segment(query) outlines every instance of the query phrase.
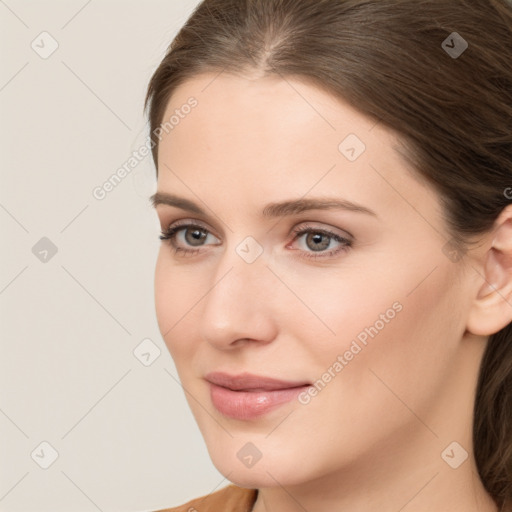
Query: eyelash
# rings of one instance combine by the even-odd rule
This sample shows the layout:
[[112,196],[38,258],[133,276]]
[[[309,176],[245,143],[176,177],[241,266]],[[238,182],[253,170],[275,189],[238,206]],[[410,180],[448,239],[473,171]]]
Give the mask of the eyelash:
[[[301,236],[309,233],[322,234],[342,244],[341,248],[327,251],[321,251],[317,254],[305,251],[301,251],[300,258],[311,259],[327,258],[335,256],[342,252],[346,251],[352,247],[352,241],[337,234],[327,229],[316,228],[307,225],[293,230],[294,237],[293,242]],[[184,249],[175,245],[175,237],[178,232],[187,228],[195,228],[200,230],[209,235],[210,231],[200,225],[191,223],[184,223],[182,224],[176,224],[163,231],[159,237],[163,241],[169,244],[173,249],[175,255],[179,252],[188,257],[193,256],[201,251],[198,249]]]

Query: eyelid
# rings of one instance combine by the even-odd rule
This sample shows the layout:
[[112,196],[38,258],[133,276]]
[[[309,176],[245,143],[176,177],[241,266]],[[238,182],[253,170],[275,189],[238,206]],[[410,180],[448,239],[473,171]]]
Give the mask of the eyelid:
[[334,236],[338,236],[351,241],[355,241],[355,237],[348,231],[344,229],[338,228],[330,225],[326,225],[320,222],[321,226],[316,226],[311,224],[319,221],[302,221],[300,224],[292,229],[292,233],[296,234],[298,232],[309,230],[313,231],[317,230],[320,232],[326,232]]
[[[216,233],[222,234],[222,230],[220,226],[213,227],[207,220],[199,220],[199,218],[181,216],[178,212],[166,212],[159,216],[161,227],[162,225],[162,230],[167,230],[171,225],[174,227],[192,224],[198,226],[219,238],[221,237]],[[221,221],[220,224],[226,224]]]
[[194,219],[181,219],[164,225],[167,226],[162,230],[165,231],[172,229],[175,230],[180,228],[191,227],[198,227],[219,239],[220,237],[216,235],[215,231],[213,230],[201,221]]
[[[335,232],[331,234],[346,238],[348,234],[349,240],[355,240],[355,237],[348,230],[339,228],[319,221],[300,220],[298,225],[293,227],[289,232],[288,236],[297,232],[308,228],[312,230],[317,229],[321,231],[337,230],[342,233]],[[172,226],[173,229],[180,227],[187,227],[191,225],[199,227],[218,238],[221,238],[217,235],[215,230],[209,227],[201,221],[196,219],[186,218],[167,223],[161,222],[166,227],[162,227],[162,231],[168,230]],[[322,224],[319,227],[311,224],[312,223]]]

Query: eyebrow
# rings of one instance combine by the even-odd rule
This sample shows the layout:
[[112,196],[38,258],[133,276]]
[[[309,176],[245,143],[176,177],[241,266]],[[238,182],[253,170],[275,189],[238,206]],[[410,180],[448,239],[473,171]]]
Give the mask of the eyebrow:
[[[266,218],[270,218],[290,216],[311,210],[346,210],[354,212],[366,214],[377,217],[376,213],[370,209],[361,205],[347,200],[336,198],[300,198],[302,199],[289,200],[277,203],[270,203],[266,205],[262,211],[262,216]],[[195,203],[187,199],[167,193],[162,192],[158,192],[149,197],[154,208],[160,205],[172,206],[192,213],[206,216],[208,214],[204,210]]]

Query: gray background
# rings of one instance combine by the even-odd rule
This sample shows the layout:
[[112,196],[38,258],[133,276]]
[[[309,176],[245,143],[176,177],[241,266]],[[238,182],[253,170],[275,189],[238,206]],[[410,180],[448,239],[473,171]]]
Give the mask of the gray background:
[[[159,332],[154,309],[154,268],[159,245],[159,223],[147,198],[157,189],[152,159],[147,155],[102,201],[93,197],[93,190],[109,179],[147,139],[147,124],[142,112],[145,87],[174,35],[199,1],[195,0],[153,0],[146,2],[111,0],[36,1],[0,0],[1,52],[0,83],[1,155],[0,224],[2,243],[0,271],[1,342],[0,373],[0,511],[145,511],[179,504],[230,483],[213,467],[176,375],[175,367]],[[59,455],[52,463],[52,449]]]

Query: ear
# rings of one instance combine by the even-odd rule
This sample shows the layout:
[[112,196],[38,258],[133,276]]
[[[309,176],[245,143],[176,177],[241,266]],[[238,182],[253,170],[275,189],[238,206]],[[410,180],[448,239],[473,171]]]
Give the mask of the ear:
[[486,244],[487,249],[483,257],[482,263],[478,272],[480,276],[479,280],[481,286],[474,300],[468,317],[467,330],[476,335],[488,336],[497,332],[512,322],[512,205],[508,205],[501,213],[495,223],[493,229],[486,238]]

